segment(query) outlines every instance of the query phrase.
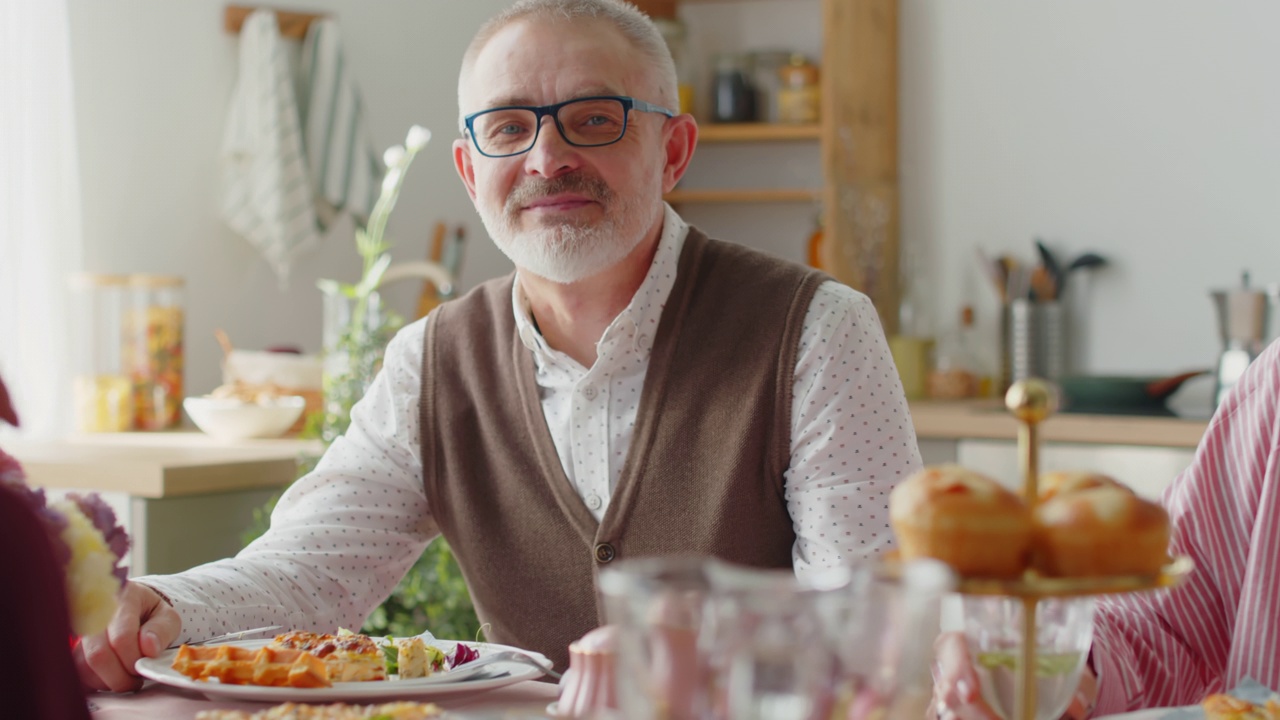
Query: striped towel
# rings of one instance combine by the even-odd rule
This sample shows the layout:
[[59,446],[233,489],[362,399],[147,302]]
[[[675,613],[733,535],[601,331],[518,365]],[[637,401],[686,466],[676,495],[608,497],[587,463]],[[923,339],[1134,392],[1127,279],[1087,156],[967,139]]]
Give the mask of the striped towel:
[[317,221],[321,230],[325,230],[337,215],[344,212],[351,214],[359,225],[365,224],[377,199],[384,170],[380,157],[372,145],[360,96],[351,73],[344,60],[342,46],[336,21],[325,18],[311,22],[302,50],[305,144],[311,180],[316,193]]
[[229,226],[260,251],[283,285],[297,256],[317,242],[316,212],[306,167],[294,83],[274,12],[259,9],[247,18],[241,31],[239,69],[222,146],[223,175],[222,216]]

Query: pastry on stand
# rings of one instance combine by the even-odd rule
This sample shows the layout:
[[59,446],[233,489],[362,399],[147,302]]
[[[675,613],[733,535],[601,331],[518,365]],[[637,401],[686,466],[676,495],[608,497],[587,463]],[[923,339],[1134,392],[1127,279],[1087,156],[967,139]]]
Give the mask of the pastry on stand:
[[1059,472],[1038,476],[1039,425],[1057,409],[1057,392],[1051,384],[1033,379],[1013,384],[1006,396],[1006,406],[1019,422],[1019,458],[1023,484],[1021,497],[999,486],[994,480],[954,464],[926,468],[899,484],[890,495],[890,516],[902,560],[930,557],[950,563],[961,578],[958,591],[967,595],[1003,596],[1022,600],[1022,639],[1014,696],[1016,720],[1036,720],[1037,608],[1041,600],[1149,590],[1177,586],[1193,569],[1189,557],[1168,558],[1167,550],[1170,534],[1168,514],[1158,505],[1142,499],[1115,479],[1093,472]]

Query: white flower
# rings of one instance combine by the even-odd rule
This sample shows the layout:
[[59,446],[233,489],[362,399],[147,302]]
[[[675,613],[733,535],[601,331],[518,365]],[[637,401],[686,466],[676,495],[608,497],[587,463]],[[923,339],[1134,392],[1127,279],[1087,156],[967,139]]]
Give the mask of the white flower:
[[430,130],[422,126],[414,124],[409,130],[406,139],[405,146],[415,152],[419,151],[425,147],[431,138],[431,134]]
[[389,168],[395,167],[402,161],[405,156],[405,148],[399,145],[395,145],[390,147],[384,152],[383,159],[385,165]]
[[404,171],[398,166],[394,165],[390,165],[382,181],[382,194],[389,194],[394,192],[399,183]]

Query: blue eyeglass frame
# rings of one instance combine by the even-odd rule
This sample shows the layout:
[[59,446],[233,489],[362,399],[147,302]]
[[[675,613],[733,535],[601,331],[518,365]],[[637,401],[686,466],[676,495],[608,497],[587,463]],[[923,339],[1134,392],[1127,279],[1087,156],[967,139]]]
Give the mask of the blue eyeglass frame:
[[[668,118],[675,117],[676,113],[664,107],[628,96],[599,95],[576,98],[554,104],[541,106],[524,106],[516,105],[491,108],[470,114],[464,117],[464,121],[467,133],[477,151],[486,157],[495,158],[513,157],[529,152],[536,144],[541,130],[543,117],[551,116],[562,139],[569,144],[576,147],[602,147],[617,143],[624,137],[629,124],[629,118],[632,110],[662,114]],[[611,100],[618,101],[623,105],[624,111],[623,125],[618,137],[610,142],[595,144],[582,144],[574,142],[567,137],[558,116],[558,111],[563,107],[580,101]],[[476,118],[489,113],[508,110],[527,110],[535,113],[535,134],[528,147],[520,152],[494,155],[486,152],[479,146],[473,126]]]

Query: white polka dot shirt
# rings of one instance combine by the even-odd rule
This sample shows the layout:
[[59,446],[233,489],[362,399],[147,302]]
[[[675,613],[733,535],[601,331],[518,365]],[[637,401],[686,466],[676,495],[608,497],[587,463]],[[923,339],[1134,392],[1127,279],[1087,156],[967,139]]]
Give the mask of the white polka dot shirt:
[[[183,619],[182,640],[271,623],[299,629],[356,628],[389,593],[437,532],[421,484],[418,404],[425,318],[401,330],[388,346],[383,370],[353,410],[349,433],[335,441],[314,471],[291,485],[272,514],[271,530],[233,559],[216,562],[177,575],[137,578],[170,596]],[[806,314],[794,377],[791,462],[784,479],[785,499],[797,538],[793,548],[793,565],[798,574],[876,555],[893,543],[888,521],[888,494],[896,482],[922,466],[908,409],[875,309],[866,296],[834,281],[820,285]],[[643,382],[659,318],[675,281],[677,263],[689,227],[669,206],[651,270],[626,309],[607,328],[597,345],[597,360],[589,369],[549,346],[535,327],[519,281],[514,285],[513,308],[520,337],[534,357],[545,418],[567,476],[597,520],[605,513],[631,443]]]

